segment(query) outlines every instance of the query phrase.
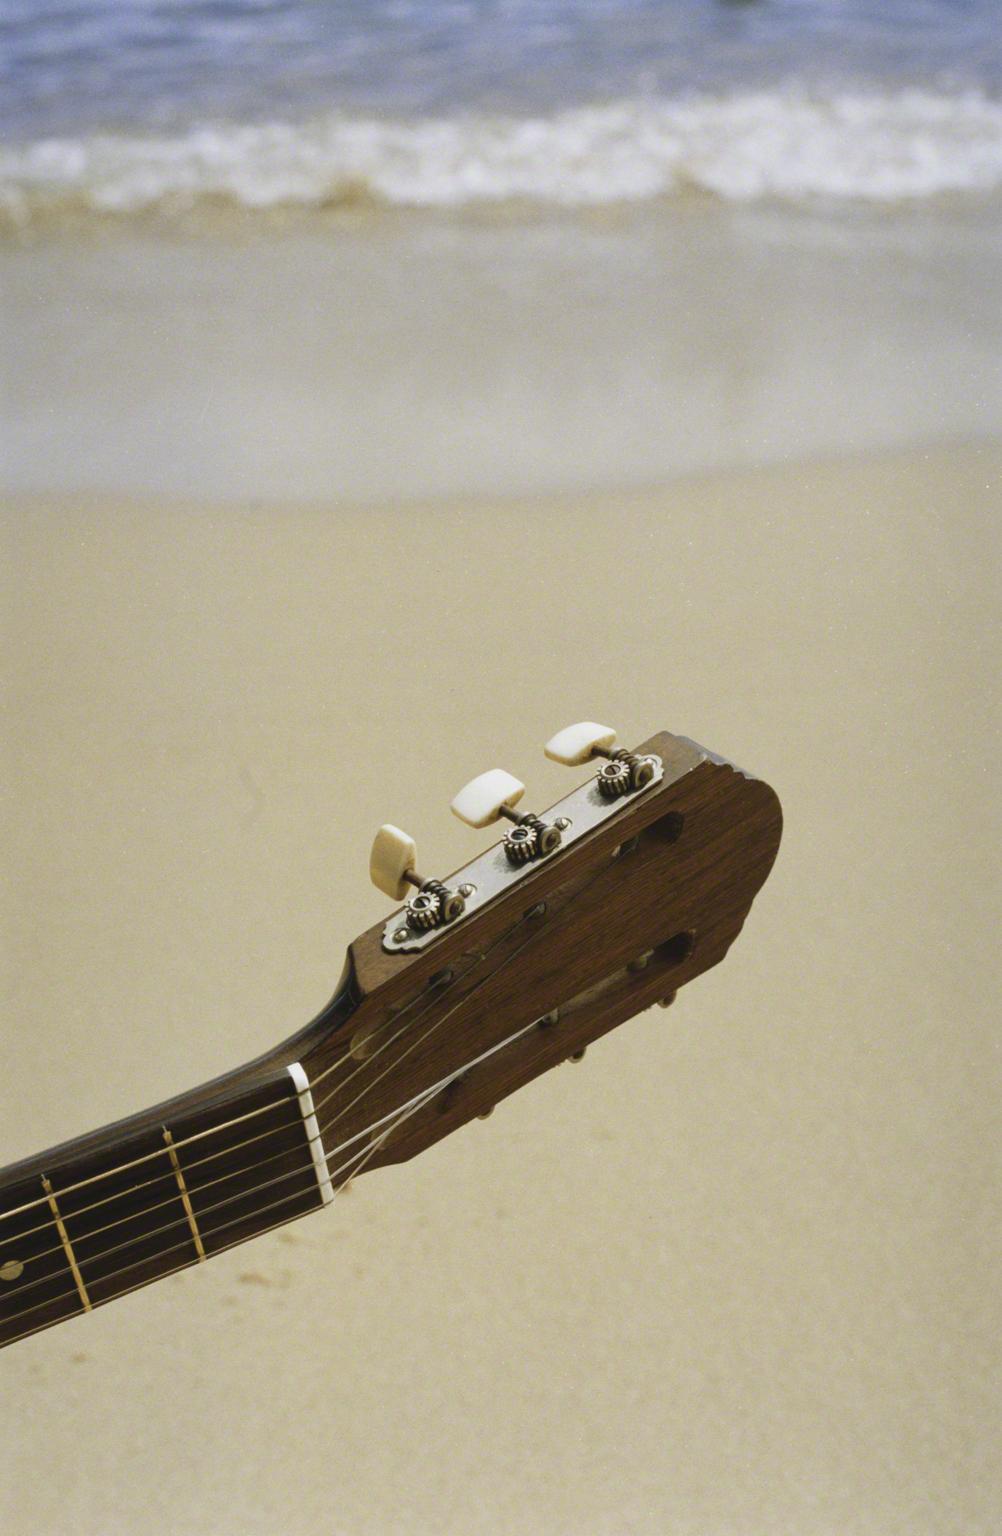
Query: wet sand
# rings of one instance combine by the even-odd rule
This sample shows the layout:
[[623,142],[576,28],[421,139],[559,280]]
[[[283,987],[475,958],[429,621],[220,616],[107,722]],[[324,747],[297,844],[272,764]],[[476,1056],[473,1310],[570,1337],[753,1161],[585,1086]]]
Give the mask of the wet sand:
[[[1,1159],[13,1159],[182,1089],[258,1052],[314,1014],[335,984],[345,943],[387,909],[365,878],[371,831],[388,818],[411,830],[428,867],[448,871],[482,843],[446,812],[456,786],[495,761],[520,775],[544,806],[572,782],[540,749],[555,727],[578,717],[610,718],[628,742],[663,726],[694,737],[770,779],[783,799],[787,829],[777,865],[728,959],[663,1011],[642,1016],[410,1165],[364,1178],[333,1209],[4,1352],[0,1526],[21,1536],[271,1535],[289,1529],[359,1536],[574,1536],[992,1532],[1002,1517],[997,1461],[998,1291],[990,1273],[997,1195],[997,663],[1002,447],[972,434],[967,441],[684,476],[647,489],[492,497],[479,492],[398,506],[296,496],[247,502],[45,488],[4,501],[5,821]],[[62,482],[65,448],[36,470]]]
[[451,217],[413,214],[239,215],[231,210],[171,224],[108,221],[18,246],[0,242],[4,329],[0,484],[15,491],[149,495],[204,501],[361,503],[642,486],[704,471],[940,443],[996,433],[1002,420],[1002,230],[995,202],[837,210],[726,206],[693,196],[650,208],[617,207],[560,218],[515,208]]

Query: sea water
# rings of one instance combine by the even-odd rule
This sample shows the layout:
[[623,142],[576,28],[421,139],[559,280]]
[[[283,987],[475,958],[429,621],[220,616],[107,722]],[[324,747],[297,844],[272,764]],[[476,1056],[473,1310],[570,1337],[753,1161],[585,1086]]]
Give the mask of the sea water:
[[915,200],[947,193],[984,195],[1002,186],[1002,21],[997,0],[581,0],[57,0],[7,0],[0,18],[0,212],[19,225],[64,203],[97,212],[172,211],[213,198],[249,208],[377,203],[444,208],[518,200],[575,207],[670,197],[694,189],[728,200]]
[[992,436],[1002,421],[1002,36],[994,0],[359,0],[8,0],[0,13],[0,367],[0,484],[12,491],[332,502],[531,493],[648,483],[720,467]]

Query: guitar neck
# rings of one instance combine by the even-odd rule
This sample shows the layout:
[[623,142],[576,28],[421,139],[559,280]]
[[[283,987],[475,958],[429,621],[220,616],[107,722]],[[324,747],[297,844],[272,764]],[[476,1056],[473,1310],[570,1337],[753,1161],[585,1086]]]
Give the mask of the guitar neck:
[[[296,1035],[238,1072],[140,1115],[0,1172],[0,1345],[13,1342],[330,1203],[336,1187],[364,1169],[411,1158],[563,1060],[578,1058],[590,1042],[719,963],[738,934],[778,849],[782,814],[773,790],[693,743],[663,732],[631,754],[605,757],[612,795],[592,780],[539,816],[515,816],[515,831],[529,830],[535,842],[488,850],[450,877],[452,886],[414,874],[412,840],[388,825],[377,838],[375,866],[388,890],[420,885],[411,920],[404,908],[353,942],[338,991],[320,1015]],[[427,923],[453,896],[461,902],[448,921]],[[500,775],[506,794],[519,796],[519,781]],[[544,850],[540,830],[565,837]]]
[[242,1075],[207,1097],[204,1089],[0,1171],[0,1346],[97,1306],[329,1203],[334,1196],[317,1128],[309,1082],[301,1066],[266,1067],[249,1080]]

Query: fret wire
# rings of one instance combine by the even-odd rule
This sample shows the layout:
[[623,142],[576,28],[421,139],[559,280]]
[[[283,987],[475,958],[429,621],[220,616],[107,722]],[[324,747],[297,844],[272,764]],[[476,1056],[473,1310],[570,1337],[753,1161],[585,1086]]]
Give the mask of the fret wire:
[[68,1236],[52,1185],[49,1179],[43,1175],[41,1180],[44,1191],[67,1258],[79,1297],[85,1311],[91,1311],[91,1303],[79,1269],[72,1245]]
[[[250,1145],[283,1133],[293,1128],[302,1122],[296,1118],[287,1125],[273,1128],[214,1152],[205,1157],[186,1164],[189,1174],[198,1168]],[[174,1181],[173,1172],[166,1172],[151,1179],[142,1181],[76,1210],[72,1214],[75,1218],[88,1213],[104,1205],[112,1203],[144,1189],[152,1188],[155,1184]],[[0,1248],[6,1243],[17,1243],[21,1239],[45,1228],[48,1223],[43,1223],[36,1227],[30,1228],[13,1238],[0,1238]],[[281,1101],[291,1107],[297,1102],[293,1096]],[[187,1144],[186,1139],[174,1142],[175,1148],[184,1148]],[[115,1173],[130,1165],[123,1165],[118,1168],[107,1170],[108,1174]],[[164,1149],[159,1148],[150,1156],[163,1155]],[[168,1204],[170,1200],[160,1203]],[[20,1206],[19,1210],[27,1209]],[[157,1207],[147,1207],[152,1210]],[[73,1188],[80,1188],[79,1184]],[[10,1212],[11,1216],[17,1212]]]
[[[172,1245],[166,1249],[161,1250],[160,1255],[147,1255],[131,1264],[123,1266],[107,1275],[101,1277],[99,1284],[104,1284],[156,1257],[167,1255],[187,1246],[187,1240],[184,1242]],[[395,1127],[391,1124],[377,1141],[361,1149],[336,1170],[333,1176],[335,1177],[360,1160],[372,1155]],[[27,1316],[32,1312],[61,1300],[66,1299],[73,1295],[74,1291],[67,1291],[58,1294],[19,1312],[10,1314],[12,1319],[18,1316]],[[233,1243],[224,1245],[224,1248],[213,1249],[209,1256],[213,1257],[231,1247],[236,1246],[241,1242],[250,1240],[270,1230],[275,1226],[283,1225],[297,1217],[293,1216],[258,1231],[249,1233],[246,1237],[237,1240]],[[297,1197],[302,1192],[296,1191],[262,1207],[262,1213],[275,1209]],[[183,1264],[172,1268],[141,1283],[144,1285],[182,1269],[192,1267],[198,1261],[190,1259]],[[436,1089],[428,1091],[421,1101],[408,1109],[406,1114],[401,1116],[401,1119],[408,1118],[410,1114],[416,1113],[423,1105],[438,1089],[436,1084]],[[117,1292],[112,1296],[102,1298],[91,1305],[100,1305],[121,1295],[127,1294],[132,1290],[142,1288],[136,1285]],[[218,1232],[223,1231],[229,1226],[235,1225],[244,1218],[240,1217],[216,1227],[213,1232],[208,1234],[210,1241]],[[22,1333],[5,1342],[10,1343],[24,1336]],[[308,1211],[296,1213],[296,1215],[307,1215],[313,1212]],[[22,1294],[31,1287],[23,1287]],[[322,1205],[314,1208],[315,1210],[323,1209]],[[28,1329],[27,1332],[41,1331]],[[343,1184],[337,1188],[344,1188]]]
[[[291,1102],[291,1096],[286,1096],[272,1104],[267,1104],[182,1139],[177,1145],[183,1147],[262,1114],[273,1110],[283,1104]],[[163,1149],[159,1148],[152,1152],[130,1160],[67,1186],[60,1192],[65,1195],[142,1164],[162,1155]],[[45,1197],[23,1203],[0,1215],[2,1221],[45,1203]]]
[[[278,1107],[279,1103],[290,1102],[286,1098],[275,1104],[265,1105],[239,1116],[234,1117],[215,1126],[209,1127],[204,1130],[190,1135],[175,1143],[177,1147],[185,1147],[191,1143],[219,1133],[233,1125],[238,1124]],[[72,1193],[79,1189],[101,1181],[103,1179],[150,1161],[162,1153],[160,1148],[153,1152],[145,1154],[89,1177],[75,1182],[64,1189],[63,1194]],[[520,927],[525,920],[524,914],[508,929],[501,934],[483,951],[477,954],[464,973],[463,977],[470,974],[494,949]],[[351,1059],[351,1052],[348,1050],[313,1080],[312,1087],[322,1081],[338,1068]],[[0,1222],[44,1203],[41,1198],[23,1203],[9,1211],[0,1213]],[[372,1057],[360,1065],[359,1072],[397,1039],[402,1031],[397,1031],[373,1053]],[[319,1118],[319,1110],[358,1073],[356,1072],[330,1094],[326,1095],[315,1108]],[[408,1012],[414,1006],[422,1000],[419,994],[400,1010],[399,1017]],[[249,1138],[247,1142],[238,1144],[243,1145],[272,1134],[272,1132],[263,1132],[257,1137]],[[201,1162],[207,1161],[214,1157],[226,1153],[210,1154],[210,1158],[202,1159],[197,1163],[190,1164],[189,1168],[200,1166]],[[436,1000],[432,997],[426,1000],[426,1005],[422,1012],[427,1012],[433,1005]],[[464,997],[453,1009],[447,1011],[446,1018],[468,998]],[[16,1241],[40,1228],[34,1228],[12,1240]],[[109,1202],[119,1196],[110,1196],[104,1201],[97,1201],[95,1205]],[[329,1129],[336,1121],[336,1117],[324,1129]],[[79,1214],[94,1207],[83,1207]],[[513,955],[506,958],[504,965],[515,956]],[[144,1184],[132,1188],[146,1187]],[[147,1183],[158,1182],[155,1180],[147,1181]],[[519,953],[523,945],[515,953]],[[170,1177],[168,1175],[157,1177]]]
[[[107,1297],[99,1299],[93,1303],[93,1310],[125,1295],[132,1294],[155,1282],[196,1266],[198,1261],[190,1258],[183,1263]],[[239,1238],[213,1251],[212,1257],[229,1251],[245,1242],[289,1224],[307,1212],[285,1217],[256,1233],[249,1234],[246,1238]],[[60,1316],[36,1327],[28,1328],[3,1342],[11,1345],[27,1337],[33,1336],[68,1319]],[[63,1293],[64,1297],[74,1293]]]
[[[402,1106],[398,1106],[375,1122],[331,1150],[325,1157],[326,1162],[339,1155],[359,1139],[385,1126],[382,1136],[357,1152],[345,1163],[331,1174],[334,1178],[358,1159],[368,1160],[397,1127],[426,1105],[448,1085],[480,1063],[523,1036],[535,1027],[534,1022],[491,1047],[444,1078],[424,1089],[411,1100]],[[142,1235],[81,1258],[83,1264],[93,1263],[98,1259],[105,1259],[113,1254],[127,1249],[187,1223],[187,1216],[165,1224]],[[214,1212],[247,1196],[272,1187],[291,1178],[313,1172],[312,1159],[310,1169],[300,1168],[292,1170],[214,1204],[199,1213],[202,1221]],[[52,1276],[46,1276],[20,1287],[12,1299],[18,1298],[37,1286],[50,1280]],[[73,1294],[68,1291],[22,1311],[21,1315],[59,1299],[61,1295]],[[137,1265],[129,1265],[92,1283],[101,1283]],[[276,1205],[293,1198],[301,1192],[297,1191],[277,1202],[272,1202],[261,1209],[266,1211]],[[228,1222],[214,1228],[207,1236],[211,1240],[215,1233],[234,1223]],[[165,1253],[171,1253],[184,1246],[184,1243],[177,1243],[161,1251]],[[248,1169],[237,1172],[246,1172],[261,1165],[248,1165]],[[147,1259],[140,1259],[136,1264],[143,1263]],[[151,1259],[157,1255],[148,1255]]]
[[[237,1168],[212,1180],[206,1181],[194,1187],[188,1194],[195,1196],[230,1179],[241,1177],[249,1172],[263,1167],[281,1157],[291,1155],[297,1148],[288,1148]],[[173,1195],[169,1198],[144,1207],[140,1212],[135,1212],[80,1235],[77,1240],[79,1244],[110,1230],[173,1204],[177,1196]],[[110,1203],[115,1200],[126,1198],[137,1190],[162,1181],[157,1179],[138,1186],[132,1186],[128,1189],[97,1203],[72,1213],[74,1219],[95,1209],[98,1205]],[[263,1135],[237,1144],[198,1163],[188,1165],[187,1170],[189,1176],[193,1168],[202,1167],[204,1163],[237,1150],[254,1142],[281,1133],[277,1131],[271,1131]],[[60,1250],[60,1244],[32,1255],[29,1262],[35,1263],[38,1259]],[[281,1129],[290,1131],[299,1128],[302,1124],[300,1119]],[[176,1178],[173,1172],[162,1177],[176,1183]],[[26,1235],[42,1229],[32,1227]],[[8,1239],[13,1244],[21,1239]],[[175,1147],[184,1144],[175,1142]]]
[[164,1139],[176,1179],[186,1218],[189,1225],[199,1261],[204,1263],[206,1255],[201,1235],[195,1217],[185,1178],[170,1130],[166,1126],[162,1129]]
[[[91,1281],[92,1285],[98,1283],[102,1285],[146,1263],[190,1247],[187,1237],[185,1240],[160,1250],[155,1254],[146,1255],[129,1264],[123,1266],[107,1275],[101,1277],[99,1282]],[[68,1291],[46,1299],[45,1301],[33,1304],[33,1306],[23,1310],[19,1313],[12,1313],[10,1317],[24,1316],[43,1307],[70,1296],[75,1293]],[[287,1195],[276,1201],[270,1203],[262,1208],[262,1212],[277,1208],[298,1197],[301,1192],[295,1191],[291,1194]],[[236,1218],[235,1220],[221,1225],[216,1231],[225,1230],[227,1226],[235,1225],[245,1218]],[[186,1264],[177,1267],[181,1268],[194,1266],[198,1260],[193,1258],[188,1260]],[[249,1240],[258,1235],[257,1231],[248,1233],[244,1240]],[[118,1295],[125,1294],[131,1287],[126,1287],[124,1291],[114,1293]],[[220,1250],[213,1249],[209,1256],[213,1257]],[[174,1271],[172,1270],[162,1272],[164,1276]],[[108,1300],[115,1299],[110,1296],[102,1299]],[[310,1212],[303,1212],[297,1214],[310,1214]],[[161,1274],[151,1278],[161,1278]],[[315,1209],[320,1209],[319,1205]],[[25,1287],[25,1291],[29,1288]]]
[[[373,1125],[365,1128],[347,1141],[334,1148],[324,1159],[328,1161],[345,1150],[361,1137],[369,1134],[384,1124],[386,1120],[395,1120],[384,1134],[389,1134],[389,1130],[394,1129],[397,1122],[394,1117],[407,1117],[418,1110],[441,1090],[441,1084],[436,1083],[403,1106],[399,1106]],[[207,1216],[237,1200],[246,1198],[250,1195],[271,1187],[293,1177],[300,1177],[308,1173],[311,1177],[315,1177],[312,1157],[309,1166],[295,1169],[245,1190],[222,1201],[215,1203],[199,1213],[203,1222]],[[172,1221],[132,1239],[83,1257],[81,1263],[92,1264],[98,1259],[105,1259],[116,1252],[123,1251],[145,1241],[186,1223],[187,1217]],[[18,1298],[39,1285],[47,1282],[52,1276],[45,1276],[21,1286],[12,1299]],[[369,1149],[364,1147],[335,1172],[335,1176],[357,1158],[363,1156]],[[185,1244],[178,1244],[163,1251],[168,1253]],[[248,1165],[247,1169],[239,1171],[246,1172],[261,1165]],[[225,1223],[213,1230],[217,1231],[232,1223]],[[295,1198],[297,1191],[284,1199]],[[207,1232],[210,1242],[214,1233]],[[101,1277],[104,1279],[113,1278],[114,1273],[110,1276]],[[37,1304],[46,1305],[49,1301]],[[459,1071],[469,1070],[465,1067]],[[264,1210],[271,1208],[265,1205]],[[48,1298],[51,1301],[59,1298]]]
[[[278,1107],[279,1103],[285,1103],[290,1102],[286,1097],[274,1104],[267,1104],[239,1116],[235,1116],[217,1126],[208,1127],[202,1131],[195,1133],[176,1144],[179,1146],[184,1146],[197,1141],[203,1140],[208,1137],[217,1134],[233,1125],[242,1123],[259,1115]],[[69,1193],[98,1182],[102,1179],[148,1162],[158,1155],[161,1155],[161,1150],[157,1148],[157,1151],[143,1155],[135,1159],[130,1160],[123,1164],[119,1165],[115,1168],[104,1170],[101,1173],[82,1180],[77,1181],[66,1189],[63,1193]],[[397,1059],[397,1063],[419,1046],[426,1039],[452,1016],[458,1009],[466,1004],[470,999],[490,978],[483,978],[470,992],[466,994],[454,1004],[452,1008],[447,1009],[444,1015],[438,1020],[403,1052]],[[350,1109],[385,1077],[392,1068],[392,1065],[387,1068],[371,1083],[366,1086],[349,1105],[340,1110],[326,1126],[321,1129],[323,1134],[347,1114]],[[410,1114],[415,1113],[427,1103],[434,1094],[441,1090],[442,1087],[446,1085],[464,1072],[469,1070],[470,1064],[459,1069],[447,1079],[444,1079],[442,1083],[435,1086],[417,1099],[407,1113],[403,1118],[408,1118]],[[479,965],[494,948],[509,937],[511,933],[516,931],[526,919],[524,915],[512,927],[503,933],[483,952],[477,955],[463,974],[467,975]],[[379,1048],[367,1062],[361,1064],[357,1072],[350,1075],[348,1079],[330,1094],[326,1095],[324,1099],[316,1107],[317,1111],[334,1096],[343,1087],[350,1081],[379,1054],[390,1046],[398,1038],[401,1031],[396,1031],[390,1039],[382,1044]],[[378,1148],[382,1145],[386,1138],[395,1127],[395,1125],[391,1125],[384,1134],[383,1136],[366,1148],[361,1149],[360,1153],[355,1155],[345,1166],[349,1166],[351,1162],[355,1161],[360,1157],[362,1160],[361,1166],[373,1156]],[[37,1201],[25,1202],[11,1211],[4,1213],[0,1216],[0,1220],[6,1219],[6,1217],[17,1215],[43,1202]],[[479,1061],[492,1054],[498,1049],[525,1033],[534,1026],[531,1024],[524,1029],[518,1032],[507,1040],[502,1042],[497,1046],[493,1047],[476,1060]],[[351,1053],[348,1051],[323,1073],[319,1075],[316,1081],[320,1081],[322,1078],[327,1076],[337,1067],[344,1064],[349,1058]],[[501,968],[507,966],[531,941],[533,936],[531,935],[523,944],[518,946],[510,955],[506,956]],[[141,1260],[134,1264],[126,1266],[124,1270],[114,1272],[109,1276],[102,1277],[101,1283],[109,1279],[115,1278],[118,1273],[123,1273],[130,1269],[138,1267],[145,1260]],[[265,1210],[271,1209],[276,1205],[285,1203],[290,1199],[295,1198],[295,1195],[285,1197],[281,1200],[263,1208]],[[38,1306],[49,1305],[56,1301],[63,1299],[59,1296],[49,1298],[47,1302],[38,1304]],[[343,1150],[343,1148],[336,1148],[334,1152],[325,1156],[325,1161],[329,1161],[332,1156],[336,1155],[339,1150]],[[250,1138],[249,1140],[255,1141],[273,1133],[267,1132],[258,1137]],[[421,1011],[428,1011],[433,1004],[434,999],[429,999],[426,1009]],[[281,1182],[283,1178],[287,1177],[292,1175],[283,1175],[277,1180],[268,1183]],[[349,1145],[358,1137],[352,1137],[345,1145]],[[223,1224],[223,1228],[216,1229],[222,1231],[225,1226],[235,1224],[231,1222]],[[175,1245],[166,1252],[171,1252],[181,1245]],[[83,1207],[84,1211],[91,1209],[93,1207]],[[24,1335],[16,1335],[17,1339]],[[200,1161],[206,1161],[211,1160],[208,1158]],[[572,901],[576,898],[572,896],[570,899]],[[275,1224],[277,1225],[285,1224],[284,1222]],[[224,1153],[220,1153],[215,1155],[225,1155]],[[240,1239],[237,1241],[243,1241],[247,1239]],[[380,1120],[377,1125],[383,1123]],[[155,1276],[151,1278],[159,1278],[159,1276]],[[138,1239],[134,1241],[140,1241],[143,1239]],[[32,1308],[31,1310],[37,1310],[37,1308]],[[9,1340],[6,1342],[13,1342],[13,1340]],[[364,1130],[363,1132],[358,1134],[365,1134]],[[232,1203],[229,1201],[222,1203]],[[177,1266],[180,1268],[187,1266]],[[39,1330],[29,1330],[30,1332]],[[338,1172],[343,1171],[339,1168]],[[252,1233],[250,1236],[257,1235]],[[407,1010],[401,1010],[402,1013]],[[243,1218],[237,1218],[238,1221]],[[150,1282],[142,1282],[145,1284]],[[385,1119],[389,1117],[382,1117]]]
[[[281,1127],[259,1133],[255,1136],[247,1138],[243,1141],[209,1154],[205,1157],[186,1164],[189,1174],[195,1169],[211,1161],[244,1147],[278,1134],[289,1127]],[[109,1204],[141,1189],[150,1187],[155,1183],[172,1180],[172,1173],[166,1173],[132,1186],[126,1191],[121,1191],[94,1202],[74,1212],[74,1216],[80,1216],[104,1204]],[[319,1120],[319,1111],[342,1088],[395,1042],[406,1029],[413,1026],[414,1020],[410,1020],[408,1025],[397,1031],[387,1040],[383,1042],[372,1055],[333,1092],[325,1096],[315,1108]],[[157,1156],[162,1155],[162,1148],[156,1151],[104,1171],[90,1179],[85,1179],[67,1187],[65,1193],[69,1193],[118,1172],[127,1171],[129,1168],[151,1160]],[[278,1105],[267,1105],[244,1116],[235,1117],[219,1126],[174,1142],[175,1147],[184,1148],[190,1143],[210,1134],[226,1129],[268,1109],[278,1107]],[[312,1081],[313,1088],[337,1067],[352,1059],[351,1053],[349,1049],[345,1054]],[[36,1231],[44,1229],[44,1223],[35,1228],[31,1228],[12,1239],[0,1239],[0,1246],[5,1241],[17,1242]],[[28,1202],[0,1216],[0,1220],[20,1213],[38,1202]],[[494,946],[493,944],[471,964],[463,974],[468,975],[486,956]],[[326,1134],[337,1122],[342,1117],[340,1113],[321,1127],[321,1135]],[[445,1022],[467,998],[463,998],[460,1002],[453,1006],[439,1022]],[[525,919],[521,917],[518,922],[500,936],[502,939],[510,936]],[[420,995],[405,1006],[396,1017],[402,1016],[413,1004],[422,1000]],[[426,1006],[417,1017],[420,1017],[430,1009],[436,999],[425,999]],[[282,1099],[279,1103],[293,1103],[293,1099]],[[169,1200],[160,1204],[170,1204]],[[109,1227],[118,1223],[109,1223]],[[126,1220],[131,1218],[120,1218]]]
[[[263,1106],[244,1115],[234,1117],[218,1125],[179,1140],[174,1143],[177,1148],[183,1148],[194,1142],[215,1134],[283,1104],[291,1104],[295,1102],[295,1097],[286,1097],[273,1104]],[[118,1173],[147,1162],[163,1154],[159,1148],[152,1152],[115,1166],[89,1178],[78,1181],[66,1187],[63,1193],[70,1193]],[[232,1146],[210,1154],[206,1157],[187,1164],[189,1172],[204,1164],[239,1148],[280,1133],[289,1127],[282,1127],[277,1130],[265,1131]],[[44,1203],[41,1199],[25,1202],[9,1211],[0,1214],[0,1222]],[[350,1050],[348,1050],[314,1080],[312,1086],[326,1077],[336,1068],[353,1059]],[[78,1215],[120,1198],[123,1192],[108,1196],[74,1213]],[[169,1179],[173,1176],[168,1173],[146,1181],[141,1184],[130,1186],[130,1192],[143,1188],[165,1179]],[[435,998],[423,999],[419,996],[401,1010],[399,1016],[408,1011],[413,1004],[423,1000],[427,1007],[421,1012],[427,1011],[434,1003]],[[0,1244],[4,1241],[18,1241],[35,1231],[43,1229],[46,1224],[42,1224],[19,1234],[13,1239],[0,1239]],[[373,1060],[398,1038],[398,1032],[378,1048],[369,1061]],[[336,1119],[323,1128],[325,1132],[335,1123]],[[332,1095],[328,1095],[317,1109],[327,1102]],[[361,1066],[368,1065],[368,1061]]]
[[[188,1226],[191,1231],[191,1224],[186,1213],[185,1215],[148,1231],[137,1237],[127,1239],[120,1243],[99,1250],[95,1253],[81,1255],[80,1264],[87,1265],[106,1259],[117,1252],[122,1252],[179,1227]],[[238,1200],[245,1199],[290,1178],[309,1176],[315,1186],[315,1175],[312,1159],[308,1165],[292,1170],[275,1178],[253,1186],[214,1204],[198,1213],[203,1222],[208,1215]],[[19,1287],[14,1297],[19,1297],[39,1285],[46,1283],[51,1277],[45,1276]],[[296,1194],[305,1192],[296,1191],[284,1198],[295,1198]],[[206,1235],[211,1242],[213,1232],[207,1231]],[[242,1172],[246,1172],[257,1165],[250,1165]],[[165,1252],[171,1252],[174,1248],[167,1248]],[[101,1282],[92,1280],[92,1284]],[[102,1280],[111,1277],[106,1275]],[[150,1258],[156,1257],[151,1253]],[[174,1247],[185,1246],[179,1244]]]
[[[312,1211],[295,1213],[291,1216],[282,1218],[257,1232],[249,1234],[245,1237],[238,1238],[233,1241],[213,1250],[211,1257],[230,1251],[243,1243],[276,1230],[306,1215],[312,1214],[325,1207],[319,1206]],[[93,1305],[101,1306],[124,1295],[131,1294],[157,1281],[195,1266],[196,1261],[189,1259],[182,1264],[174,1266],[169,1270],[150,1277],[145,1280],[107,1297],[98,1299]],[[9,1344],[38,1333],[67,1319],[62,1317],[15,1335],[5,1342]],[[356,1169],[335,1188],[335,1196],[351,1183],[359,1170]],[[363,1149],[359,1156],[366,1154],[371,1155],[386,1138],[387,1132],[373,1146]],[[50,1298],[49,1302],[38,1305],[47,1305],[54,1301],[66,1298],[74,1293],[68,1292],[59,1297]],[[357,1159],[354,1157],[335,1172],[340,1173]],[[285,1201],[280,1201],[265,1209],[274,1208]],[[123,1273],[127,1271],[123,1270],[116,1273]],[[113,1275],[105,1278],[114,1278]],[[132,1268],[137,1266],[126,1266]],[[34,1308],[28,1310],[38,1310]]]

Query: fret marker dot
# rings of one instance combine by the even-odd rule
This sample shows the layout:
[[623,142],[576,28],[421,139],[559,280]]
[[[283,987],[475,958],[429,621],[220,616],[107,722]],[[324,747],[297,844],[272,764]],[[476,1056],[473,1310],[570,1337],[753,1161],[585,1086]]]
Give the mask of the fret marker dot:
[[0,1280],[10,1282],[19,1278],[23,1271],[24,1267],[23,1263],[15,1259],[4,1262],[0,1267]]

